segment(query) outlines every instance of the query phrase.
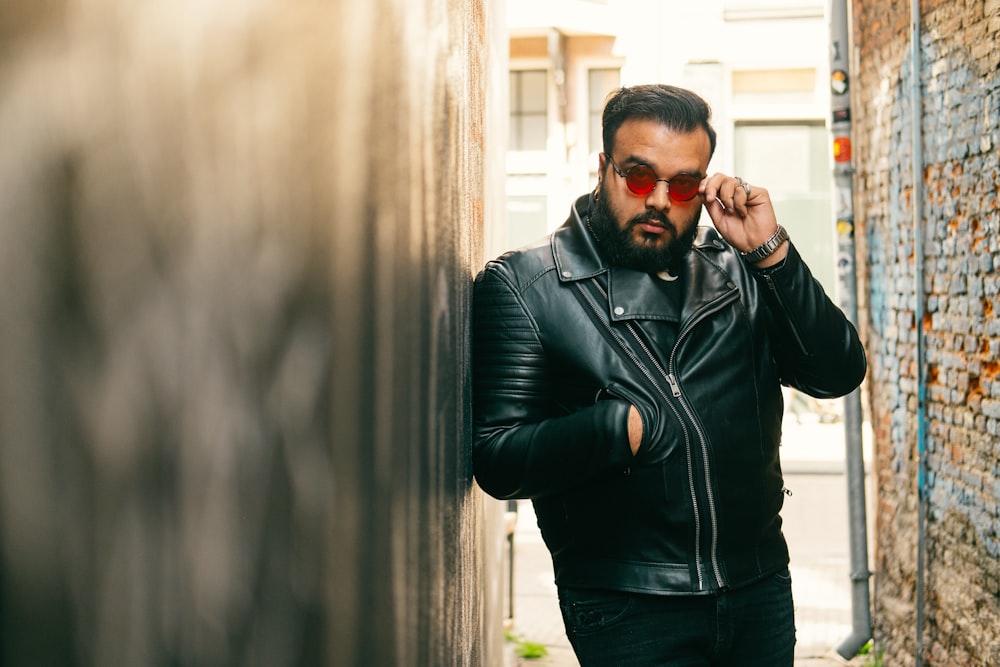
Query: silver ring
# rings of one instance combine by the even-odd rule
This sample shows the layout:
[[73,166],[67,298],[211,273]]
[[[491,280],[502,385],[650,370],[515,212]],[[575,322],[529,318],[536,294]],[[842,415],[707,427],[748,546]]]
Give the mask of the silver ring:
[[749,198],[751,190],[750,184],[744,181],[741,177],[738,176],[736,177],[737,185],[743,189],[747,197]]

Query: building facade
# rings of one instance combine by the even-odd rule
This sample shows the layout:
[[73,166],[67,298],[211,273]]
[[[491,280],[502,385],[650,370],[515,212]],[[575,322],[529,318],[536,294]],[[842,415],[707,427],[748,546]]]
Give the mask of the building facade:
[[510,35],[510,118],[507,159],[507,229],[491,238],[499,251],[529,242],[562,224],[575,197],[594,187],[601,143],[600,113],[607,95],[622,84],[667,83],[693,89],[710,102],[719,142],[710,170],[737,174],[770,190],[780,217],[824,285],[832,294],[835,288],[833,214],[831,209],[829,140],[825,121],[829,115],[828,24],[823,0],[764,2],[757,0],[710,0],[694,4],[647,0],[564,0],[542,3],[525,0],[507,0],[507,12]]

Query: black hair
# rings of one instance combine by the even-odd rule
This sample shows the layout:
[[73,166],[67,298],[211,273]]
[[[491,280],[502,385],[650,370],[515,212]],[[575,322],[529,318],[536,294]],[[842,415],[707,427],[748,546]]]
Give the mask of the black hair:
[[650,84],[621,88],[611,93],[606,100],[602,119],[604,152],[610,155],[614,147],[615,135],[622,124],[629,119],[644,119],[656,121],[677,132],[693,132],[700,127],[707,132],[710,142],[710,157],[714,152],[716,144],[716,133],[710,124],[711,110],[706,101],[690,90],[664,84]]

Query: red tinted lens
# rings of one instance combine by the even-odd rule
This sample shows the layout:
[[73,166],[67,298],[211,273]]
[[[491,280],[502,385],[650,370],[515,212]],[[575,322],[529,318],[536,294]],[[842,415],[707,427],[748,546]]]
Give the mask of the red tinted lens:
[[643,165],[636,165],[627,171],[626,176],[626,184],[630,191],[638,195],[648,195],[655,187],[657,180],[656,174],[650,167]]
[[669,193],[672,198],[677,201],[688,201],[692,199],[697,195],[700,184],[700,179],[693,175],[687,174],[679,174],[669,181]]

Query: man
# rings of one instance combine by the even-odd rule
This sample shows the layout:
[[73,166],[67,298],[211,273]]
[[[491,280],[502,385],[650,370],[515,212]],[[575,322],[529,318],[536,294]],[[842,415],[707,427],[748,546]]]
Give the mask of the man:
[[[705,176],[716,144],[707,104],[692,92],[665,85],[626,87],[610,96],[603,114],[603,143],[596,190],[576,200],[566,223],[543,242],[491,261],[476,279],[474,311],[474,471],[481,488],[498,498],[532,498],[543,538],[551,553],[566,631],[582,666],[707,665],[779,667],[793,663],[794,625],[787,551],[778,514],[785,494],[778,454],[782,416],[781,383],[817,397],[839,397],[859,386],[867,368],[856,330],[824,293],[777,222],[767,191],[723,174]],[[704,205],[716,229],[697,226]]]

